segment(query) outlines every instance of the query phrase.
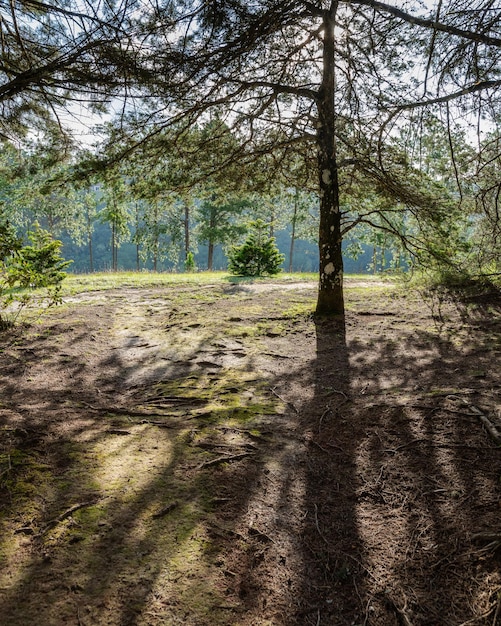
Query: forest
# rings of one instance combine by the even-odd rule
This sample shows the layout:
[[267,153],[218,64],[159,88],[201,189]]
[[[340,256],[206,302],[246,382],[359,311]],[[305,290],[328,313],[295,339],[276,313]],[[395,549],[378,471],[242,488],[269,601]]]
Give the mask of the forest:
[[[318,312],[343,312],[342,279],[345,264],[360,271],[407,270],[417,267],[433,268],[442,279],[499,278],[499,132],[497,98],[499,88],[495,7],[488,3],[472,10],[439,2],[427,16],[372,2],[296,3],[281,9],[268,1],[250,8],[235,2],[142,4],[124,3],[103,2],[97,10],[77,1],[75,9],[32,2],[5,8],[3,53],[1,195],[3,229],[10,228],[23,237],[35,222],[64,243],[64,257],[74,261],[72,271],[132,269],[182,270],[190,252],[201,269],[225,266],[228,247],[242,241],[254,221],[262,219],[286,256],[284,269],[320,271]],[[451,20],[439,20],[444,10]],[[368,23],[370,38],[362,37]]]
[[6,626],[483,626],[501,626],[501,205],[501,2],[487,0],[0,0],[0,623]]

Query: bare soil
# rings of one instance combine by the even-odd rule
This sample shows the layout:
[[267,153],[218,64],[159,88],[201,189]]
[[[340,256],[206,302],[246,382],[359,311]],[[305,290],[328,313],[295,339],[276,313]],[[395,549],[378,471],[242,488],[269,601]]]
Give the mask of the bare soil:
[[346,319],[317,319],[311,315],[316,287],[305,282],[289,286],[273,281],[266,284],[183,286],[85,293],[70,299],[37,321],[0,336],[0,623],[4,626],[161,626],[172,625],[205,626],[456,626],[501,624],[501,449],[492,438],[501,427],[500,391],[501,303],[492,299],[456,304],[381,285],[348,284]]

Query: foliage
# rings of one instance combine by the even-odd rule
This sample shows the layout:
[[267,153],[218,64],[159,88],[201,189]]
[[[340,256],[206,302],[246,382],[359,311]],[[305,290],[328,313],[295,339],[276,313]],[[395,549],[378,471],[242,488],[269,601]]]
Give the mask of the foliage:
[[[496,123],[499,109],[500,22],[491,0],[480,0],[473,6],[453,0],[434,3],[402,3],[402,7],[374,0],[306,1],[283,2],[231,0],[212,2],[176,0],[105,2],[70,0],[60,3],[0,1],[2,32],[0,82],[1,134],[18,137],[28,130],[52,141],[49,161],[72,147],[64,138],[61,111],[77,104],[92,113],[114,108],[121,111],[110,124],[105,159],[108,164],[136,151],[148,155],[150,164],[169,154],[165,178],[190,187],[207,176],[240,189],[243,181],[260,190],[278,180],[288,186],[297,183],[291,179],[291,162],[304,174],[298,186],[312,190],[314,179],[320,206],[319,246],[321,262],[320,294],[325,295],[324,306],[342,308],[342,241],[347,229],[362,216],[353,212],[354,222],[341,226],[339,194],[345,184],[344,169],[363,174],[372,192],[392,197],[404,211],[413,210],[415,225],[424,224],[417,212],[423,208],[425,217],[437,210],[436,222],[450,222],[438,204],[414,185],[412,171],[407,180],[406,164],[421,169],[464,196],[463,175],[469,171],[458,144],[456,120],[474,116]],[[424,159],[413,140],[438,122],[448,131],[439,133],[438,159],[434,157],[436,145],[430,141]],[[481,198],[491,205],[488,214],[498,220],[496,183],[484,182]],[[392,140],[404,127],[412,128],[401,151],[393,151]],[[115,250],[120,242],[120,221],[110,215]],[[431,219],[422,233],[412,233],[418,248],[430,230]],[[387,229],[384,214],[380,219],[367,221],[368,227]],[[336,291],[337,304],[327,293]],[[486,150],[485,163],[494,162]],[[152,236],[157,246],[156,223]],[[478,228],[479,238],[487,233]],[[50,210],[57,200],[53,195]]]
[[[42,297],[49,306],[60,302],[61,283],[67,274],[63,271],[72,263],[63,259],[60,254],[61,242],[53,239],[51,235],[36,223],[32,231],[28,233],[28,243],[24,246],[14,234],[9,225],[3,225],[0,229],[0,248],[1,252],[0,265],[0,303],[3,310],[17,300],[15,319],[21,310],[36,298],[34,291],[43,288]],[[11,321],[3,314],[0,318],[0,328],[4,328],[10,325]],[[16,297],[15,290],[21,290],[20,296]]]
[[246,276],[253,276],[274,275],[281,272],[280,266],[283,262],[285,257],[279,251],[275,243],[275,239],[265,235],[266,224],[261,219],[251,224],[252,230],[245,242],[240,246],[235,246],[230,249],[229,254],[229,264],[228,269],[232,274]]
[[194,255],[193,252],[189,251],[186,257],[185,264],[184,262],[184,267],[186,272],[196,272],[197,268]]

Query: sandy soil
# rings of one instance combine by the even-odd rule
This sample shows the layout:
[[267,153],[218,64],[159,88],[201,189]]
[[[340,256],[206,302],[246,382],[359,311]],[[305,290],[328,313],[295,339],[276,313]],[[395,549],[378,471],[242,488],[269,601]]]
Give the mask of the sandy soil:
[[154,289],[127,289],[80,294],[35,322],[0,336],[0,623],[4,626],[146,626],[272,626],[456,626],[501,624],[501,450],[488,431],[489,424],[501,431],[500,389],[501,303],[490,300],[457,304],[403,293],[386,284],[348,284],[346,320],[318,320],[311,315],[316,289],[305,282],[290,286],[272,282],[262,285],[177,286]]

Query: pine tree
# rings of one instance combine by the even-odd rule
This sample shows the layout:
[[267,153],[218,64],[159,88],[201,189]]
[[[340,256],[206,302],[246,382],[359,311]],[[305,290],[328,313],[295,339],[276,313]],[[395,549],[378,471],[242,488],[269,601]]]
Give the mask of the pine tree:
[[284,260],[284,255],[279,252],[275,242],[275,238],[271,238],[265,235],[266,224],[260,220],[251,224],[253,230],[249,235],[244,244],[231,248],[228,254],[229,260],[228,268],[231,273],[236,275],[251,276],[276,275],[282,271],[281,266]]

